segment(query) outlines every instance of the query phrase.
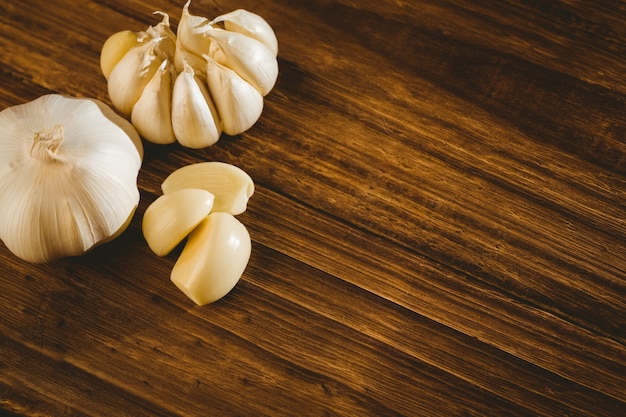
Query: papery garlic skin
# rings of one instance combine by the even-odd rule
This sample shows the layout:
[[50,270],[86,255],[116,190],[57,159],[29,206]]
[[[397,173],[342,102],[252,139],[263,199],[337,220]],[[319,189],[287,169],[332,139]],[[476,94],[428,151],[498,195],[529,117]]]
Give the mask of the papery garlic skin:
[[[139,144],[125,133],[133,128],[121,118],[112,121],[101,109],[103,105],[94,100],[73,98],[53,94],[41,97],[29,103],[11,107],[0,112],[0,217],[0,237],[10,251],[24,260],[37,263],[48,262],[64,257],[83,254],[95,246],[119,235],[128,225],[138,204],[137,176],[142,162]],[[123,122],[127,125],[123,128],[118,125]]]
[[215,212],[206,217],[200,224],[189,236],[185,246],[171,273],[171,281],[185,294],[198,305],[205,305],[216,301],[228,294],[235,286],[240,279],[249,261],[251,253],[251,239],[246,227],[233,216],[227,213]]
[[86,99],[93,102],[104,116],[115,124],[127,135],[133,144],[141,160],[143,160],[144,152],[142,140],[134,126],[114,111],[114,110],[104,103],[96,99]]
[[162,16],[162,21],[155,26],[151,26],[139,37],[144,40],[147,38],[155,40],[161,40],[160,45],[161,51],[165,56],[169,57],[173,56],[176,45],[176,34],[171,29],[169,19],[169,15],[166,13],[157,11],[153,14]]
[[163,182],[161,187],[164,194],[170,194],[186,188],[194,188],[206,190],[214,196],[213,211],[224,212],[235,215],[243,213],[246,209],[248,201],[254,192],[254,184],[252,178],[243,170],[236,166],[221,162],[211,161],[197,163],[184,166],[172,172]]
[[139,32],[134,32],[129,30],[125,30],[115,33],[108,38],[103,45],[100,56],[100,64],[103,75],[108,80],[113,69],[130,50],[139,45],[148,43],[149,40],[155,40],[158,45],[158,51],[153,54],[158,55],[163,59],[174,55],[176,47],[176,36],[170,27],[169,17],[166,13],[158,12],[154,14],[159,14],[164,17],[157,25],[148,27],[145,31]]
[[189,52],[199,57],[208,52],[211,45],[211,39],[206,36],[205,32],[213,29],[210,20],[204,17],[193,15],[189,12],[190,0],[183,6],[182,12],[177,31],[177,39],[179,44]]
[[214,197],[209,191],[193,188],[185,188],[159,197],[149,205],[144,214],[142,222],[142,232],[149,247],[157,256],[164,256],[168,254],[190,234],[192,230],[206,218],[213,208]]

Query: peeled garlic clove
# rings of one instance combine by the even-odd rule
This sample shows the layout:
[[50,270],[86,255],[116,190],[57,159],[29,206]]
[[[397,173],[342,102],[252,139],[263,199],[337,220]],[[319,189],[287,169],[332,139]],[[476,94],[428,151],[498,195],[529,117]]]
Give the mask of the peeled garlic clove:
[[275,57],[278,52],[278,42],[275,33],[270,25],[259,15],[243,9],[238,9],[231,12],[219,16],[210,22],[214,26],[218,23],[222,23],[225,29],[229,31],[238,32],[255,39],[266,45]]
[[142,137],[150,142],[160,144],[165,144],[172,143],[176,140],[172,126],[171,112],[172,106],[172,78],[171,71],[168,60],[164,60],[161,64],[156,72],[143,90],[139,98],[133,107],[131,114],[131,121],[134,126]]
[[[277,80],[279,69],[276,57],[267,46],[255,39],[237,32],[232,32],[217,28],[206,32],[206,36],[210,37],[220,49],[221,54],[218,56],[212,55],[219,63],[233,70],[242,78],[252,85],[264,96],[268,94],[273,88]],[[211,48],[215,51],[215,46]]]
[[218,115],[205,84],[196,77],[191,66],[186,65],[184,71],[178,75],[174,83],[172,95],[172,110],[171,115],[173,130],[177,140],[181,145],[191,148],[202,148],[207,147],[217,142],[221,134],[221,128]]
[[131,115],[132,109],[139,98],[145,87],[157,71],[162,61],[157,55],[156,49],[162,40],[157,40],[151,39],[129,50],[113,69],[109,77],[108,84],[108,90],[109,96],[115,108],[127,116]]
[[127,123],[127,129],[120,128],[121,118],[112,122],[101,110],[94,100],[71,98],[54,94],[41,97],[29,103],[8,108],[0,112],[0,179],[0,237],[10,251],[22,259],[32,262],[48,262],[63,257],[80,255],[97,245],[116,237],[127,227],[136,209],[139,199],[137,176],[142,160],[136,144],[125,132],[133,128]]
[[172,172],[163,182],[161,187],[164,194],[169,194],[185,188],[196,188],[205,190],[214,195],[213,212],[225,212],[235,215],[242,213],[246,210],[248,200],[254,194],[254,183],[250,176],[243,170],[233,165],[221,162],[212,161],[192,164],[184,166]]
[[149,205],[144,214],[142,222],[142,231],[148,245],[153,252],[159,256],[164,256],[170,253],[209,214],[213,206],[214,197],[209,191],[191,188],[185,188],[159,197]]
[[205,55],[207,62],[207,84],[222,123],[223,131],[227,134],[232,136],[237,135],[249,129],[259,118],[263,109],[263,97],[254,87],[243,79],[232,70],[218,63],[213,59]]
[[205,305],[218,300],[230,292],[240,279],[248,263],[251,253],[251,240],[248,232],[244,225],[231,215],[226,213],[216,212],[206,217],[197,228],[192,231],[184,248],[171,273],[171,281],[186,295],[198,305]]
[[101,70],[105,78],[108,79],[110,74],[115,66],[128,51],[139,44],[138,34],[129,30],[125,30],[112,34],[105,42],[101,50],[100,61]]

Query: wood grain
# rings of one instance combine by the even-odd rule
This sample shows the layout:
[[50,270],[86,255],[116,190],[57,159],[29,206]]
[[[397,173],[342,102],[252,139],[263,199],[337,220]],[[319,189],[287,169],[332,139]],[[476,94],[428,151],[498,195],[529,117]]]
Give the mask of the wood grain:
[[[130,227],[120,238],[83,256],[40,265],[25,263],[0,246],[0,410],[15,416],[570,416],[617,416],[626,414],[626,3],[622,1],[471,0],[467,1],[245,1],[193,0],[191,12],[212,17],[240,7],[261,14],[278,35],[280,76],[275,89],[266,97],[263,115],[254,127],[238,137],[223,137],[214,147],[198,150],[148,144],[138,182],[142,200]],[[241,219],[253,238],[252,258],[238,286],[212,306],[196,307],[168,280],[177,253],[161,258],[151,254],[140,231],[142,212],[160,195],[161,181],[177,167],[205,160],[225,161],[245,169],[255,181],[256,191]],[[182,3],[167,1],[7,1],[0,4],[0,109],[50,93],[97,98],[110,103],[99,67],[99,49],[110,34],[123,29],[140,30],[158,21],[152,11],[167,11],[176,27]]]

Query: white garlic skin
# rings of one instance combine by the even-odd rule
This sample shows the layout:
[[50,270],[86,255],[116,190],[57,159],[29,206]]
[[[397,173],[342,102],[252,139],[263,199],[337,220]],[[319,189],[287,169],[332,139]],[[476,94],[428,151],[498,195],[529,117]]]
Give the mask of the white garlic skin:
[[182,12],[177,31],[177,39],[179,44],[189,52],[199,57],[208,52],[211,46],[211,39],[206,37],[204,33],[208,30],[212,30],[211,22],[206,18],[201,16],[193,15],[189,12],[190,0],[184,6]]
[[[97,245],[117,237],[129,225],[139,201],[137,178],[142,160],[142,148],[137,134],[128,122],[119,117],[112,120],[102,109],[107,107],[96,100],[71,98],[51,93],[28,103],[8,108],[0,112],[0,223],[0,237],[10,251],[26,261],[37,263],[50,262],[63,257],[81,255]],[[127,132],[134,132],[132,139]]]
[[171,273],[171,281],[185,294],[198,305],[205,305],[216,301],[228,294],[235,286],[240,279],[248,263],[251,253],[251,239],[246,227],[233,216],[229,214],[220,212],[214,212],[204,219],[197,228],[192,231],[184,248]]
[[140,34],[140,38],[145,40],[146,38],[158,40],[159,39],[163,40],[160,45],[161,51],[166,57],[171,57],[174,53],[176,42],[176,34],[171,29],[169,19],[169,15],[166,13],[157,11],[153,14],[162,16],[162,21],[155,26],[151,26],[144,32]]

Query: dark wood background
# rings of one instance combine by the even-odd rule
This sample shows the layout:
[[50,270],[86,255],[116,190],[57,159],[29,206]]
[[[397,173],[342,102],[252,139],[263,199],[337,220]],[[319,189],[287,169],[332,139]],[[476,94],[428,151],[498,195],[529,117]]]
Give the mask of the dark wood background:
[[[175,146],[148,146],[139,181],[141,202],[131,227],[117,240],[86,255],[41,266],[22,262],[0,244],[0,410],[20,416],[626,416],[626,2],[613,0],[259,1],[193,0],[191,12],[211,17],[242,7],[262,15],[274,28],[279,40],[280,77],[256,126],[238,137],[224,137],[211,148],[195,151]],[[176,168],[206,159],[228,162],[247,170],[257,187],[242,220],[253,238],[252,258],[238,286],[216,304],[196,308],[168,279],[176,255],[160,258],[150,252],[140,233],[142,213],[159,194],[161,181]],[[160,21],[154,10],[167,11],[176,27],[183,1],[152,0],[140,1],[4,0],[0,6],[0,109],[49,93],[98,98],[110,104],[99,68],[99,51],[107,36],[122,29],[141,30]]]

